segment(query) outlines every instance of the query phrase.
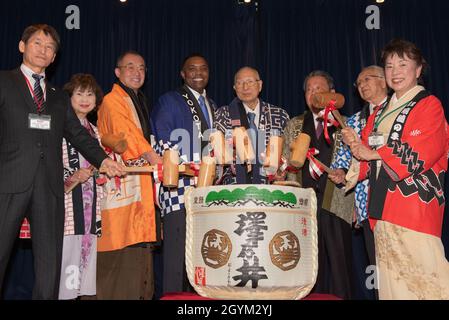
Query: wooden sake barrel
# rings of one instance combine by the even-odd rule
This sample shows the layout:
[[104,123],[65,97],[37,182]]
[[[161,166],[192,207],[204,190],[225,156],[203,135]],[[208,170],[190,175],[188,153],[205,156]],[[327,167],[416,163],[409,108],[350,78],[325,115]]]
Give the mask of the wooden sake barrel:
[[268,185],[229,185],[200,188],[190,188],[186,191],[185,200],[187,213],[186,220],[186,267],[190,283],[199,294],[206,297],[222,299],[301,299],[309,293],[315,284],[318,267],[318,258],[316,210],[316,196],[313,190],[288,186]]

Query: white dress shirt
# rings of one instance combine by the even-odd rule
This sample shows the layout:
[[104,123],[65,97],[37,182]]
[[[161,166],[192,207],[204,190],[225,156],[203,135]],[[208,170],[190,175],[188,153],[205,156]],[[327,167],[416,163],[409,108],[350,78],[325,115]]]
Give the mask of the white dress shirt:
[[255,118],[254,121],[257,128],[259,128],[260,116],[260,100],[258,100],[256,107],[255,106],[254,110],[249,107],[243,102],[242,102],[245,109],[247,115],[250,111],[251,112],[255,114]]
[[209,123],[211,124],[211,128],[215,127],[214,126],[213,119],[213,111],[212,111],[207,98],[206,90],[204,88],[203,94],[201,94],[196,91],[190,87],[186,85],[195,97],[196,98],[198,103],[199,103],[199,97],[202,96],[205,98],[205,102],[209,115]]
[[[33,91],[36,80],[31,76],[36,73],[24,64],[22,63],[20,67],[20,69],[27,79],[31,87],[30,89],[30,93],[32,96],[33,98]],[[40,84],[44,94],[44,99],[46,99],[46,91],[45,72],[38,74],[44,77],[40,80]]]

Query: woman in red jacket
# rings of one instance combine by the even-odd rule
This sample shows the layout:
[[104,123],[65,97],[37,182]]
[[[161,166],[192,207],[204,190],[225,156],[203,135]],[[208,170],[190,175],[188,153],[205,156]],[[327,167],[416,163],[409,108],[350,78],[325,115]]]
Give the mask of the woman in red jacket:
[[394,92],[389,102],[385,107],[375,110],[363,132],[361,142],[351,128],[343,130],[344,142],[350,145],[352,153],[360,162],[359,180],[369,177],[370,185],[368,211],[372,227],[374,228],[379,291],[379,299],[449,299],[449,264],[445,258],[443,245],[440,238],[445,204],[444,193],[444,175],[447,168],[449,134],[443,108],[441,102],[418,84],[426,64],[420,50],[412,43],[402,40],[393,40],[384,49],[382,55],[387,84]]

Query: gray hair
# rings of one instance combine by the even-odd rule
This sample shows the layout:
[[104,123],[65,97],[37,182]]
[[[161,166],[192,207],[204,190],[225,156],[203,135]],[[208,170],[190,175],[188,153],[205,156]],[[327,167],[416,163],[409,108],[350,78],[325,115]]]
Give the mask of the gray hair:
[[256,75],[256,80],[260,80],[260,76],[258,70],[257,70],[254,68],[249,66],[245,66],[243,67],[242,67],[235,73],[234,78],[234,83],[236,82],[237,76],[241,71],[245,70],[249,70],[253,71]]
[[305,93],[306,89],[306,86],[309,79],[313,77],[319,76],[325,78],[328,84],[330,90],[335,89],[334,82],[334,81],[331,75],[328,73],[324,71],[320,70],[315,70],[311,72],[306,76],[306,77],[303,84],[303,89]]
[[377,65],[369,65],[371,66],[364,67],[359,74],[367,70],[374,70],[378,72],[380,76],[384,77],[385,79],[385,73],[384,68],[381,67]]

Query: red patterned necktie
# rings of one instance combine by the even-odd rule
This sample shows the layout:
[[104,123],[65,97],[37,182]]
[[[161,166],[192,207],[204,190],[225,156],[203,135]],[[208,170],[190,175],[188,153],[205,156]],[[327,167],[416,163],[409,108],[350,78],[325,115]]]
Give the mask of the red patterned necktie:
[[39,114],[44,108],[44,95],[40,82],[44,77],[44,76],[37,74],[33,74],[32,76],[35,80],[34,89],[33,87],[34,97],[33,96],[36,107]]

